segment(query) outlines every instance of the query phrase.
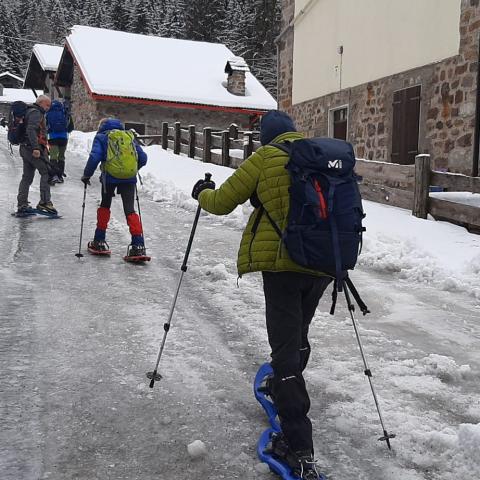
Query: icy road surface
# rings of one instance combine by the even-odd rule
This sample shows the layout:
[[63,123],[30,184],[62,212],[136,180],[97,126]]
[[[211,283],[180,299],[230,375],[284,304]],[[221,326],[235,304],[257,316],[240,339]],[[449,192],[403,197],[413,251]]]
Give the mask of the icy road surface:
[[[63,217],[60,221],[43,218],[16,219],[12,217],[22,160],[10,157],[2,137],[0,147],[0,205],[1,273],[0,366],[0,479],[5,480],[94,480],[255,479],[274,480],[273,474],[261,472],[255,453],[256,440],[266,426],[264,414],[254,399],[251,386],[257,367],[268,358],[260,277],[246,276],[236,285],[235,258],[241,232],[219,222],[215,217],[203,215],[160,370],[164,377],[151,391],[144,373],[152,369],[194,215],[168,202],[155,202],[145,194],[141,199],[147,247],[154,260],[146,266],[128,265],[121,260],[129,240],[119,198],[115,198],[108,238],[113,254],[110,259],[87,256],[80,261],[74,256],[78,243],[83,187],[79,180],[85,158],[75,154],[67,158],[67,183],[52,188],[53,200]],[[328,316],[329,294],[321,305],[311,331],[313,354],[306,377],[311,391],[316,453],[329,480],[479,480],[480,432],[479,374],[480,366],[480,308],[471,297],[436,290],[361,269],[352,275],[373,314],[358,319],[388,429],[398,435],[392,454],[377,440],[381,431],[347,312],[341,305],[335,317]],[[88,192],[84,244],[92,235],[100,186],[95,179]],[[209,450],[206,459],[189,460],[186,445],[197,439],[204,442]],[[38,201],[38,176],[31,191],[31,203]]]

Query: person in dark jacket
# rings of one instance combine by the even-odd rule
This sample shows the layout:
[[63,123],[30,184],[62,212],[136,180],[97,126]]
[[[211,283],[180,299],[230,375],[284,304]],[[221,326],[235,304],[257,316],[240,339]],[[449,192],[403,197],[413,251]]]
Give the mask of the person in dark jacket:
[[51,185],[64,182],[65,164],[65,155],[68,143],[68,135],[74,130],[74,124],[66,102],[62,102],[58,100],[54,100],[46,116],[48,135],[48,141],[50,157],[50,161],[52,169],[52,176],[49,181]]
[[47,134],[45,116],[51,105],[51,99],[45,95],[40,95],[32,106],[28,108],[24,119],[25,125],[25,138],[20,147],[20,154],[23,160],[23,174],[19,187],[17,201],[19,214],[23,213],[29,209],[28,198],[30,186],[32,183],[37,169],[40,174],[40,201],[37,206],[37,209],[50,213],[57,213],[51,201],[49,181],[49,162],[47,144]]
[[[283,231],[288,224],[290,176],[285,166],[289,159],[288,154],[273,145],[301,140],[303,135],[297,132],[292,120],[285,112],[271,111],[264,116],[261,123],[261,148],[241,164],[239,168],[217,189],[211,180],[199,180],[193,188],[192,195],[203,209],[216,215],[225,215],[250,199],[255,208],[243,233],[238,256],[238,275],[262,271],[266,310],[266,323],[274,375],[267,379],[265,388],[276,405],[283,432],[272,437],[272,453],[287,462],[300,478],[307,480],[317,480],[319,476],[313,456],[312,424],[308,416],[310,401],[303,374],[310,356],[310,345],[308,339],[309,328],[320,299],[332,279],[321,272],[306,269],[293,261],[269,218]],[[268,214],[260,215],[260,203]]]
[[[109,250],[106,240],[106,232],[110,216],[110,208],[115,192],[121,195],[124,211],[131,235],[131,247],[129,251],[129,256],[141,256],[146,254],[145,250],[142,225],[139,215],[135,211],[134,205],[137,179],[136,174],[129,178],[118,178],[105,171],[109,146],[109,134],[115,131],[125,131],[124,126],[120,120],[113,118],[107,118],[100,121],[98,132],[94,139],[91,151],[81,181],[88,186],[91,178],[99,164],[102,164],[101,182],[102,186],[102,198],[100,206],[97,211],[97,227],[95,231],[94,240],[88,244],[88,249],[97,252],[104,252]],[[138,170],[147,164],[147,155],[138,144],[134,141]]]

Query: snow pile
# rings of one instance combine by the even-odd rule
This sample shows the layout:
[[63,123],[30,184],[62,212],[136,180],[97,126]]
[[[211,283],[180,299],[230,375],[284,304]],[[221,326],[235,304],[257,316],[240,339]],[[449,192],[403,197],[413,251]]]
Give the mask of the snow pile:
[[205,457],[208,453],[207,448],[204,443],[200,440],[195,440],[187,446],[187,450],[189,455],[192,459],[197,459]]

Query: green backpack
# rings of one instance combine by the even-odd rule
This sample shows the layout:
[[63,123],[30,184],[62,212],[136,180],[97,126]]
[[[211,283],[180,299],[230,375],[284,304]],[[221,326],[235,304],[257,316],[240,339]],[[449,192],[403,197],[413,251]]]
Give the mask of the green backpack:
[[126,179],[137,176],[138,168],[138,158],[134,140],[135,137],[132,131],[116,130],[112,130],[107,134],[108,140],[107,155],[107,159],[104,166],[104,170],[113,177],[120,179]]

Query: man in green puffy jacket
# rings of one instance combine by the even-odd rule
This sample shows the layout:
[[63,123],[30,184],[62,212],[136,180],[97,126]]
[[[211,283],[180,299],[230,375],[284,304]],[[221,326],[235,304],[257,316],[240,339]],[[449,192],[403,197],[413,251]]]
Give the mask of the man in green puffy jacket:
[[244,231],[238,255],[238,274],[262,271],[266,308],[266,321],[274,374],[267,386],[278,410],[283,434],[274,438],[272,447],[274,452],[290,464],[303,479],[318,479],[313,456],[312,425],[307,415],[310,407],[310,401],[302,373],[307,364],[310,353],[308,330],[321,296],[332,279],[320,273],[303,268],[291,260],[283,242],[274,227],[274,222],[283,232],[288,222],[290,176],[285,167],[289,156],[282,150],[272,145],[302,139],[303,135],[297,132],[294,123],[286,113],[272,110],[264,116],[261,123],[261,148],[251,156],[216,190],[213,181],[200,180],[195,184],[192,195],[204,210],[217,215],[225,215],[250,199],[255,208]]

